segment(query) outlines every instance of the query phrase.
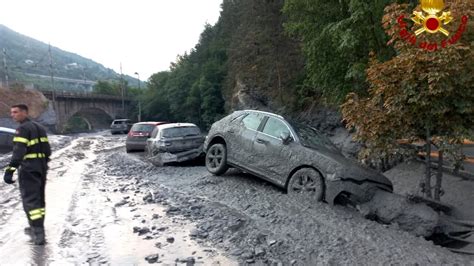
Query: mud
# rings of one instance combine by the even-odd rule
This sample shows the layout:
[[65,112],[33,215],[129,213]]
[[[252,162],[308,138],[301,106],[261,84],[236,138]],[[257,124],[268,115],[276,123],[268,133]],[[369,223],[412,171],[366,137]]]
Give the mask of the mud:
[[117,173],[129,172],[127,164],[119,163],[133,161],[136,166],[132,171],[138,170],[143,179],[139,184],[150,188],[154,197],[145,198],[146,201],[168,206],[167,215],[172,217],[183,218],[193,221],[197,226],[190,236],[203,244],[209,244],[221,249],[241,263],[255,263],[296,265],[333,264],[388,264],[392,263],[421,264],[472,263],[471,258],[455,254],[424,239],[402,230],[398,224],[384,225],[366,219],[356,211],[338,206],[332,207],[326,204],[307,204],[288,197],[277,187],[252,176],[233,170],[221,177],[212,176],[200,165],[183,165],[159,167],[149,167],[148,163],[138,160],[141,155],[126,155],[105,158]]
[[428,237],[432,235],[439,224],[440,218],[437,212],[425,204],[410,202],[407,197],[379,190],[370,201],[358,206],[359,211],[367,218],[375,220],[385,224],[396,224],[403,230],[413,233],[414,235]]
[[[27,224],[19,199],[17,186],[0,185],[1,198],[0,213],[0,265],[19,264],[47,265],[52,264],[117,264],[140,265],[152,263],[181,264],[232,265],[233,261],[220,255],[219,249],[211,248],[205,249],[189,238],[189,234],[194,228],[193,224],[186,220],[169,220],[163,206],[145,204],[142,199],[147,191],[138,188],[135,175],[106,176],[105,172],[110,169],[108,165],[99,164],[104,153],[111,155],[118,153],[118,149],[123,149],[124,137],[100,136],[78,136],[70,142],[61,137],[59,141],[52,141],[54,149],[47,186],[46,229],[47,237],[47,245],[43,247],[34,246],[29,243],[29,236],[23,234],[23,229]],[[141,235],[133,232],[136,226],[149,227],[148,231]],[[165,241],[171,237],[176,240],[172,243]],[[123,201],[125,204],[116,204]]]
[[28,237],[22,233],[26,222],[18,197],[16,187],[0,184],[0,264],[32,264],[36,265],[53,264],[140,264],[159,263],[167,265],[181,264],[224,265],[247,264],[296,265],[337,264],[454,264],[465,265],[474,263],[472,257],[456,254],[401,229],[399,224],[384,225],[364,218],[358,211],[339,206],[331,206],[327,204],[302,202],[288,196],[276,186],[231,168],[225,176],[217,177],[210,175],[201,163],[185,163],[156,167],[144,159],[141,153],[125,154],[124,136],[83,135],[75,138],[61,149],[56,149],[50,169],[48,188],[46,227],[48,244],[41,249],[28,244]]

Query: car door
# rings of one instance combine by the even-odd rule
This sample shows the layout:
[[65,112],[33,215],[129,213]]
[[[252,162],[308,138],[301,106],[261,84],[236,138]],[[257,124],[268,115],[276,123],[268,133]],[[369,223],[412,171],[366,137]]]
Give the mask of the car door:
[[13,139],[14,135],[13,133],[0,131],[0,153],[4,153],[11,152],[13,149]]
[[253,151],[253,143],[257,134],[257,131],[261,125],[264,117],[264,115],[259,113],[254,112],[250,112],[241,119],[237,127],[235,127],[234,132],[230,133],[231,137],[229,138],[230,148],[229,152],[231,161],[241,166],[250,170],[250,166],[251,162],[257,159]]
[[292,132],[284,121],[275,117],[268,116],[265,120],[264,126],[262,128],[256,135],[253,147],[254,153],[260,160],[255,161],[253,168],[257,169],[256,171],[277,184],[284,185],[290,167],[289,164],[293,142],[289,142],[285,144],[281,138],[282,133],[289,134],[294,139]]

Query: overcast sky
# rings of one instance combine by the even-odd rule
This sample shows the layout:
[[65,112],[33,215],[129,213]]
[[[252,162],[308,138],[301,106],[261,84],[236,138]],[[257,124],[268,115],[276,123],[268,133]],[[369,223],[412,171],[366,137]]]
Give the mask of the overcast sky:
[[169,69],[170,62],[175,61],[177,55],[189,50],[194,47],[197,42],[206,22],[212,25],[216,23],[220,13],[222,0],[71,0],[0,0],[0,23],[20,33],[65,50],[93,60],[119,72],[121,62],[124,74],[136,77],[135,72],[139,73],[141,80],[147,80],[150,75],[157,72]]

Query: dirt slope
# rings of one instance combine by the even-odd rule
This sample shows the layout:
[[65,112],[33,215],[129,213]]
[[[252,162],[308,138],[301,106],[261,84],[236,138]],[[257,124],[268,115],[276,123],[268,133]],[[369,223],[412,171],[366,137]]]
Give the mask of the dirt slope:
[[21,103],[27,104],[29,107],[29,113],[32,118],[37,118],[45,111],[47,107],[48,101],[44,95],[40,92],[36,90],[24,89],[8,89],[0,87],[0,117],[9,117],[10,107],[11,105]]

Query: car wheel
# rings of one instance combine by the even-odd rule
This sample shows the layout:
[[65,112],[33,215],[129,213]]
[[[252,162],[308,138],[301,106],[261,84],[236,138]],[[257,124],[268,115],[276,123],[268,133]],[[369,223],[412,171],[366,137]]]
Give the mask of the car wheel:
[[206,154],[205,161],[206,167],[209,172],[215,175],[221,175],[225,173],[228,169],[227,160],[227,153],[225,145],[218,143],[214,143],[208,150]]
[[304,168],[300,169],[293,174],[289,180],[287,190],[289,195],[301,197],[299,196],[310,198],[315,201],[320,201],[323,199],[324,189],[324,180],[322,176],[315,170],[311,168]]
[[126,149],[126,153],[130,153],[131,151],[131,149],[127,148]]

